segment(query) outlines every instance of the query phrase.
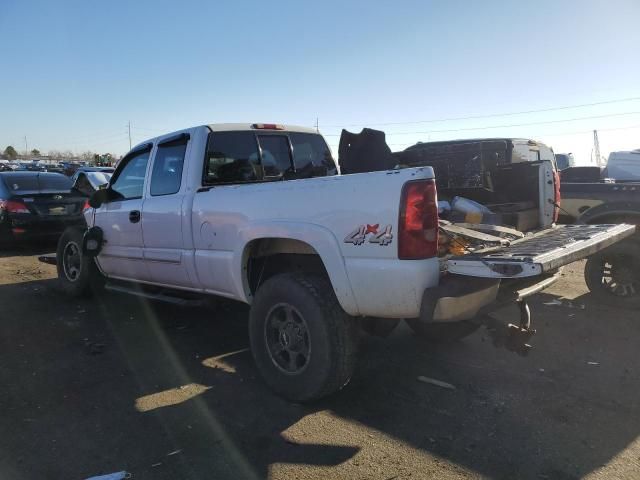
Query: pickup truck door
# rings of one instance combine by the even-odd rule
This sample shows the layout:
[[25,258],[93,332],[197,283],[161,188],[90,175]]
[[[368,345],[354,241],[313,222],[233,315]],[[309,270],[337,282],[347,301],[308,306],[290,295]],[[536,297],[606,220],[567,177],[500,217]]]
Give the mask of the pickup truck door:
[[100,267],[107,276],[135,280],[146,280],[148,276],[143,260],[143,242],[142,227],[140,222],[143,203],[143,194],[147,168],[151,147],[148,145],[139,151],[132,152],[123,159],[114,174],[110,183],[110,188],[114,193],[116,198],[109,201],[96,210],[95,217],[95,225],[103,229],[104,243],[101,252],[97,259]]
[[[189,134],[183,133],[160,141],[157,146],[149,173],[149,179],[142,214],[142,228],[144,243],[144,259],[151,282],[172,287],[186,288],[195,287],[194,274],[190,273],[193,255],[190,235],[191,215],[185,212],[190,210],[185,193],[186,189],[183,172],[189,143]],[[185,230],[188,235],[182,235]]]
[[446,266],[448,273],[489,278],[516,278],[536,276],[551,272],[563,266],[585,258],[634,233],[635,226],[626,224],[612,225],[558,225],[524,237],[511,243],[509,246],[494,248],[449,258]]

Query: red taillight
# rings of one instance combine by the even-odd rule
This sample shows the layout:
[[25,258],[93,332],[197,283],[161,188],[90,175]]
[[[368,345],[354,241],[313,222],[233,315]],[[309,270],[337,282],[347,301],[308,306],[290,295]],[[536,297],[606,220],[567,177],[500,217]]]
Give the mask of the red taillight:
[[82,210],[83,212],[92,207],[90,205],[89,203],[89,200],[86,200],[83,206]]
[[255,123],[251,125],[253,129],[257,129],[278,130],[284,130],[284,126],[276,124],[265,123],[257,124],[259,123]]
[[6,211],[10,213],[30,213],[28,209],[22,201],[8,200],[1,204]]
[[438,238],[438,211],[436,186],[434,180],[421,180],[406,183],[403,188],[400,206],[398,245],[398,259],[421,259],[433,257],[437,254]]
[[560,178],[560,174],[557,170],[554,173],[554,203],[555,201],[554,210],[554,222],[557,222],[559,218],[560,207],[561,197],[560,184],[561,186]]

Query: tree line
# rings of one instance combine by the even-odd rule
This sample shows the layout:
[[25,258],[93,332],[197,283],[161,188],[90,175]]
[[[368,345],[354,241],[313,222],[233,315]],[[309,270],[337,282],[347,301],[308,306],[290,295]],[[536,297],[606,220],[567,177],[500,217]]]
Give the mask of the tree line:
[[[47,159],[58,160],[64,160],[77,159],[88,162],[95,162],[112,161],[116,158],[109,153],[98,153],[88,150],[77,154],[69,150],[60,151],[58,150],[51,150],[46,153]],[[10,160],[14,160],[21,156],[13,146],[9,145],[4,150],[1,156],[5,159]],[[43,155],[40,150],[33,148],[27,156],[34,157],[42,157]]]

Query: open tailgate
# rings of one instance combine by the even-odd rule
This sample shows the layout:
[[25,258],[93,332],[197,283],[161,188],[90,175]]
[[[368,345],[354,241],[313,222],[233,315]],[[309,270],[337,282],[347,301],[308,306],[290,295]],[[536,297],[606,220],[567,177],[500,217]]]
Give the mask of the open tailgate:
[[558,225],[514,241],[508,246],[452,257],[447,262],[447,270],[451,273],[476,277],[495,278],[514,278],[536,276],[587,257],[635,233],[635,225],[619,224],[617,225]]

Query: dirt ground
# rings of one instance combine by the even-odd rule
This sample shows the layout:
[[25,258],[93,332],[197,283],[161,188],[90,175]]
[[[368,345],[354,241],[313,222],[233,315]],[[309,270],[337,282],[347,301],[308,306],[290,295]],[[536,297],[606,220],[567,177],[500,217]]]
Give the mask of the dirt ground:
[[[126,469],[135,479],[312,478],[396,479],[457,478],[524,479],[640,479],[640,363],[640,319],[637,312],[606,308],[591,301],[582,278],[582,263],[566,268],[563,280],[532,302],[533,318],[539,334],[533,339],[534,349],[526,359],[492,346],[484,329],[458,344],[436,347],[418,340],[403,323],[388,339],[363,337],[360,361],[353,381],[341,393],[312,406],[293,405],[272,395],[259,379],[248,349],[246,308],[227,304],[211,310],[169,307],[118,294],[78,301],[66,299],[56,288],[54,267],[37,262],[37,248],[0,252],[0,433],[0,479],[80,479]],[[420,375],[454,384],[455,391],[419,382]],[[516,307],[503,310],[498,316],[516,321]]]

